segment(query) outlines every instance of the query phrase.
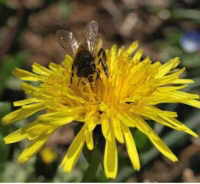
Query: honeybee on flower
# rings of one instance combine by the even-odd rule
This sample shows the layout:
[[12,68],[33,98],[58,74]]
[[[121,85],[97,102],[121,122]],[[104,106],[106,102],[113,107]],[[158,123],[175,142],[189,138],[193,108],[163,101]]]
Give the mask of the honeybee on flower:
[[65,30],[61,30],[57,31],[57,37],[60,44],[66,51],[69,46],[72,50],[72,54],[74,57],[72,68],[71,83],[75,72],[79,78],[85,78],[92,82],[94,80],[98,77],[99,73],[97,66],[101,64],[103,68],[107,75],[106,56],[105,52],[102,47],[102,43],[103,43],[101,38],[99,38],[98,31],[98,24],[97,22],[93,20],[87,26],[87,28],[85,32],[84,39],[82,42],[77,41],[73,33]]
[[[18,162],[26,162],[44,146],[50,136],[59,128],[74,121],[78,121],[83,126],[74,139],[67,151],[61,163],[61,167],[67,172],[71,171],[76,163],[85,144],[91,152],[94,148],[94,131],[98,124],[101,126],[102,133],[105,139],[105,146],[103,158],[104,170],[107,177],[114,178],[117,176],[118,166],[118,157],[117,144],[125,144],[131,163],[136,170],[140,169],[140,161],[133,135],[130,129],[136,128],[147,136],[159,151],[169,159],[176,162],[178,159],[150,126],[147,120],[151,120],[179,131],[183,131],[197,138],[197,134],[177,120],[177,113],[158,108],[158,104],[167,103],[181,103],[200,108],[199,95],[181,91],[194,80],[186,79],[182,79],[180,76],[186,69],[176,69],[180,62],[178,58],[174,58],[163,64],[160,61],[154,62],[149,58],[142,58],[143,51],[138,48],[138,42],[133,42],[129,47],[119,47],[114,45],[110,48],[105,50],[105,56],[90,52],[88,52],[89,58],[77,59],[81,51],[76,47],[74,54],[70,55],[66,55],[64,61],[60,64],[50,63],[48,67],[44,67],[36,63],[32,65],[32,73],[21,69],[15,69],[14,74],[23,81],[22,88],[26,93],[28,97],[23,100],[14,102],[14,106],[21,107],[17,110],[10,113],[3,118],[3,122],[6,124],[22,120],[38,112],[41,112],[37,119],[3,138],[7,144],[21,141],[25,139],[29,140],[30,144],[18,157]],[[39,82],[39,85],[29,84],[35,81]],[[89,27],[94,25],[94,23],[89,23]],[[71,43],[75,42],[71,37]]]

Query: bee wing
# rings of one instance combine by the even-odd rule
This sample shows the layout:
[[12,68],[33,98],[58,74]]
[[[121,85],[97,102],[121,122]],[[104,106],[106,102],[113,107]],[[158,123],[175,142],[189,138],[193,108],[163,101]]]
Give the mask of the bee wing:
[[97,22],[93,20],[87,25],[86,30],[85,37],[86,35],[86,41],[88,48],[91,53],[93,53],[95,49],[96,43],[98,36],[99,27]]
[[69,48],[72,52],[74,56],[75,55],[78,49],[79,45],[79,43],[74,36],[75,35],[71,32],[64,30],[58,30],[56,33],[57,39],[59,44],[67,51],[69,51]]

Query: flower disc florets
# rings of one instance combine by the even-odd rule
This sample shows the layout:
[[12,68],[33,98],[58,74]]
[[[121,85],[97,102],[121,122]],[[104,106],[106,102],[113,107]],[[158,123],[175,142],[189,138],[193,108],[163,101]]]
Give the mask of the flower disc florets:
[[63,63],[59,64],[50,63],[48,68],[42,66],[38,64],[33,64],[33,73],[20,69],[16,69],[14,74],[22,80],[34,82],[36,84],[22,83],[22,87],[28,96],[25,100],[14,102],[15,106],[22,107],[2,118],[4,122],[8,123],[24,119],[40,111],[43,112],[33,122],[5,137],[5,143],[12,143],[27,139],[32,142],[19,156],[19,162],[25,162],[45,144],[49,137],[56,129],[77,120],[83,124],[82,128],[76,136],[68,150],[61,164],[65,171],[71,171],[79,156],[85,143],[88,149],[92,150],[94,146],[93,139],[93,130],[97,125],[101,125],[103,135],[105,138],[104,167],[107,177],[114,178],[116,177],[118,167],[117,142],[126,145],[127,151],[133,166],[136,170],[140,170],[140,163],[139,158],[133,137],[130,128],[137,128],[147,136],[160,152],[173,161],[177,161],[176,157],[158,136],[148,124],[146,120],[153,120],[165,126],[197,136],[194,132],[178,121],[176,112],[167,111],[159,109],[157,105],[163,103],[182,103],[200,108],[199,95],[180,91],[193,81],[188,79],[181,79],[180,76],[184,71],[184,69],[176,69],[179,63],[179,59],[175,58],[163,64],[159,62],[153,62],[148,58],[142,59],[142,50],[137,50],[137,43],[135,42],[127,48],[118,48],[114,46],[106,51],[106,62],[108,69],[108,75],[106,75],[103,69],[100,65],[96,66],[99,72],[98,76],[92,82],[85,78],[81,78],[75,75],[71,82],[71,78],[73,58],[67,55]]

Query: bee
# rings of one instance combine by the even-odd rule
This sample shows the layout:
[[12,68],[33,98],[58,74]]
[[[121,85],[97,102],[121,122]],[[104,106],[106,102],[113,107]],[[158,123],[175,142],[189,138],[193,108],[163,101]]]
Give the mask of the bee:
[[71,49],[74,60],[72,65],[71,84],[73,79],[74,74],[81,78],[85,78],[89,80],[91,83],[94,79],[94,75],[96,79],[99,77],[99,69],[97,69],[97,65],[101,64],[103,70],[108,77],[108,71],[106,63],[106,56],[105,51],[102,47],[102,39],[99,38],[99,27],[97,22],[93,20],[86,26],[86,28],[84,34],[83,41],[79,42],[75,37],[73,33],[65,30],[60,30],[56,32],[59,44],[66,50]]

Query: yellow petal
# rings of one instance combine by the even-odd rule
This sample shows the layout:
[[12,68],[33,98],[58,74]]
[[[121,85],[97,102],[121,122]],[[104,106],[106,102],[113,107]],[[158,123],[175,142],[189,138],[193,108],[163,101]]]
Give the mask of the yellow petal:
[[157,92],[163,93],[163,95],[166,93],[173,91],[179,90],[184,88],[187,86],[185,85],[181,85],[177,86],[166,86],[168,87],[164,86],[165,87],[162,86],[157,88]]
[[[199,99],[199,95],[185,92],[181,91],[168,91],[164,89],[164,86],[162,90],[160,88],[156,91],[154,92],[152,96],[142,99],[144,100],[146,104],[153,105],[160,103],[182,103],[186,104],[199,108],[200,106],[199,104],[200,102],[194,99]],[[167,90],[167,87],[166,88]]]
[[178,119],[167,117],[161,117],[173,125],[171,126],[174,126],[174,129],[181,131],[183,131],[195,137],[198,137],[198,135],[189,128],[177,120]]
[[105,173],[108,178],[112,178],[114,179],[116,177],[118,168],[118,159],[116,143],[113,136],[110,136],[113,138],[109,139],[106,139],[105,151],[104,156],[104,167]]
[[143,110],[138,110],[138,113],[149,119],[153,120],[161,124],[177,130],[182,131],[183,131],[196,137],[199,136],[195,133],[190,129],[176,119],[174,118],[178,115],[174,112],[166,111],[164,111],[152,106],[147,106],[142,109]]
[[96,115],[96,109],[94,109],[87,113],[87,115],[85,117],[84,123],[85,121],[87,123],[87,127],[88,131],[93,131],[96,126],[98,122]]
[[26,105],[19,109],[15,111],[8,114],[9,115],[4,116],[2,120],[3,122],[3,123],[7,124],[24,119],[39,111],[43,110],[45,108],[43,104],[42,103],[38,103],[36,104]]
[[33,103],[40,102],[41,102],[41,100],[37,98],[28,98],[28,99],[16,101],[12,104],[15,106],[21,106]]
[[109,133],[109,128],[110,130],[109,124],[109,120],[104,116],[102,116],[101,122],[101,126],[102,132],[105,138],[108,138],[110,134]]
[[139,63],[141,59],[143,54],[143,50],[139,49],[141,50],[139,50],[135,53],[133,58],[132,59],[133,62],[135,63]]
[[174,95],[174,97],[173,95],[174,99],[181,99],[179,100],[186,99],[199,99],[199,95],[191,93],[189,93],[181,91],[176,91],[173,93],[174,92],[170,92],[170,96],[171,94]]
[[175,57],[177,58],[174,58],[162,65],[161,66],[159,69],[159,70],[156,75],[156,77],[160,78],[167,74],[170,70],[178,66],[180,62],[179,58]]
[[87,128],[85,131],[86,143],[87,147],[89,150],[93,150],[94,146],[93,135],[92,134],[93,132],[88,130]]
[[75,108],[74,112],[69,110],[70,111],[61,110],[57,112],[48,113],[41,115],[38,119],[39,121],[44,123],[48,125],[56,126],[59,127],[57,126],[62,126],[66,124],[70,123],[74,120],[77,120],[78,118],[78,110],[77,108],[77,112]]
[[34,72],[41,75],[48,76],[51,74],[51,71],[47,68],[37,63],[34,63],[32,66],[32,68],[33,72]]
[[85,121],[88,125],[88,129],[89,131],[93,131],[96,126],[97,125],[99,120],[97,118],[93,117],[92,118],[86,121]]
[[130,128],[128,128],[125,126],[123,126],[123,131],[126,143],[127,151],[132,164],[135,169],[138,170],[140,169],[140,162],[139,157],[135,143],[135,142],[129,129]]
[[34,93],[38,92],[39,88],[31,85],[27,83],[23,82],[21,85],[21,87],[26,93],[27,94],[31,95],[29,96],[34,96]]
[[115,71],[116,73],[115,69],[116,71],[116,59],[115,61],[117,52],[117,46],[115,45],[113,46],[112,47],[110,51],[110,54],[107,54],[108,59],[109,71],[112,75],[113,72],[113,75]]
[[135,115],[131,115],[131,116],[126,113],[125,112],[122,116],[119,112],[118,116],[122,123],[123,122],[126,126],[131,127],[135,127],[135,125],[138,121],[136,116]]
[[35,141],[26,148],[25,148],[23,152],[19,155],[18,160],[21,163],[23,163],[29,160],[33,155],[37,153],[46,142],[48,138],[48,136],[45,136],[41,137]]
[[47,134],[45,135],[50,134],[54,131],[55,131],[57,127],[55,126],[50,126],[49,124],[45,124],[45,122],[41,123],[37,120],[29,124],[23,128],[23,132],[25,132],[28,140],[32,140],[31,141],[36,139],[42,135]]
[[19,129],[11,133],[4,138],[5,143],[8,144],[18,142],[26,138],[26,134],[21,130],[23,129]]
[[158,84],[159,86],[173,83],[173,81],[176,81],[185,70],[185,68],[183,68],[179,70],[176,72],[172,72],[174,73],[166,75],[162,77],[161,77],[159,82],[157,82],[157,86]]
[[84,136],[85,130],[85,125],[84,125],[77,135],[68,149],[67,153],[64,157],[63,161],[62,161],[60,166],[63,167],[64,171],[66,172],[70,172],[73,168],[77,161],[79,157],[83,147],[85,143],[85,134]]
[[66,55],[65,58],[64,63],[63,61],[63,66],[64,64],[65,68],[69,68],[71,71],[72,62],[73,64],[73,59],[70,55]]
[[18,69],[15,69],[13,73],[16,77],[22,79],[20,80],[31,81],[40,81],[43,79],[41,77],[37,75],[32,73],[25,70],[20,69],[16,68]]
[[61,65],[51,62],[50,62],[48,66],[49,68],[50,69],[55,72],[58,72],[60,68],[61,69],[62,68]]
[[112,118],[112,122],[110,123],[112,123],[112,127],[113,127],[114,134],[116,138],[120,143],[124,143],[124,138],[122,132],[121,126],[121,122],[116,118]]
[[172,84],[187,84],[194,83],[194,80],[188,79],[177,79],[173,81],[172,80]]
[[160,152],[168,158],[173,161],[177,161],[178,160],[177,158],[171,151],[168,147],[158,136],[148,124],[142,120],[139,123],[138,121],[137,127],[140,131],[144,133],[152,142]]
[[93,134],[92,136],[93,132],[93,131],[96,126],[98,122],[97,118],[95,116],[95,111],[90,111],[87,116],[86,115],[85,121],[87,125],[87,127],[85,131],[86,141],[87,148],[90,150],[92,150],[94,147]]
[[126,52],[129,57],[132,53],[133,55],[133,53],[138,47],[138,41],[136,41],[132,43],[129,47],[130,48],[127,48]]
[[185,101],[185,104],[198,108],[200,108],[200,101],[196,100],[187,100],[189,101]]

